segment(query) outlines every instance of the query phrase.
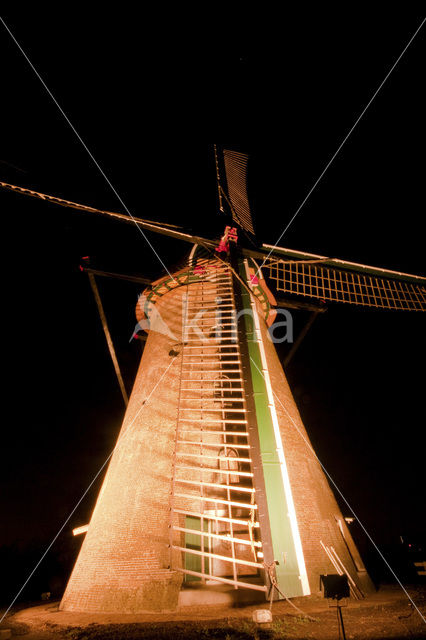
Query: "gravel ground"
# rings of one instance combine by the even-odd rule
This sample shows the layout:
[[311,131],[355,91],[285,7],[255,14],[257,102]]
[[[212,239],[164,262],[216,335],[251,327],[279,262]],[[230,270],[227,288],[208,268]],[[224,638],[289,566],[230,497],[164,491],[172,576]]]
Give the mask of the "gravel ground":
[[[333,640],[339,638],[339,634],[336,607],[331,608],[326,600],[315,599],[299,599],[293,601],[316,621],[310,620],[299,615],[285,602],[273,603],[273,622],[269,629],[261,628],[252,621],[253,610],[268,607],[263,605],[232,607],[211,605],[202,607],[186,607],[173,614],[116,615],[103,614],[78,614],[58,611],[58,603],[46,603],[12,612],[3,622],[0,629],[12,629],[12,638],[21,637],[27,640],[169,640],[223,640],[302,639]],[[342,610],[347,640],[416,639],[426,639],[426,624],[412,606],[403,592],[398,587],[385,587],[364,601],[349,601]],[[415,587],[408,591],[425,618],[426,616],[426,588]]]

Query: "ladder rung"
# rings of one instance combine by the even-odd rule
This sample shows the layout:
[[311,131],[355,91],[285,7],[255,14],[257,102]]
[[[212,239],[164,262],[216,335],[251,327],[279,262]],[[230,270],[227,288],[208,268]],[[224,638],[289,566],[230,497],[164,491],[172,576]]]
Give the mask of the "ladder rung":
[[222,322],[220,317],[219,319],[218,317],[219,322],[218,322],[214,325],[211,324],[213,319],[214,320],[216,319],[214,318],[207,318],[208,322],[203,322],[203,318],[199,318],[199,321],[197,325],[199,327],[204,326],[209,327],[213,326],[222,327],[235,327],[239,326],[235,319],[233,320],[230,318],[226,318],[226,322]]
[[[202,306],[204,303],[217,302],[220,304],[226,300],[233,300],[233,297],[232,293],[217,293],[217,291],[213,292],[209,293],[205,293],[205,295],[194,295],[184,298],[184,302],[191,302],[200,303]],[[216,298],[220,298],[220,300],[213,300],[210,298]]]
[[[185,368],[181,371],[186,374],[197,373],[201,375],[209,373],[226,374],[234,373],[235,374],[242,375],[242,363],[237,360],[233,361],[222,361],[218,362],[214,361],[204,362],[186,362],[182,363]],[[220,365],[232,365],[232,368],[224,368]],[[210,379],[214,381],[214,378]]]
[[[251,521],[249,519],[245,520],[230,518],[223,516],[218,516],[211,514],[204,513],[194,512],[178,509],[173,509],[174,512],[182,515],[186,515],[196,517],[201,517],[205,519],[210,520],[226,522],[231,522],[236,524],[240,524],[246,526],[248,526]],[[259,528],[259,522],[253,522],[253,528]]]
[[220,374],[225,372],[233,373],[242,374],[241,368],[237,363],[233,363],[233,369],[211,368],[194,368],[197,363],[184,363],[188,366],[193,365],[191,368],[183,369],[182,370],[183,373],[188,374],[193,373],[202,375],[206,373],[215,373]]
[[[200,324],[198,323],[198,319],[195,315],[193,318],[189,318],[185,319],[190,322],[188,323],[186,322],[183,327],[184,335],[188,335],[189,331],[193,331],[197,330],[201,332],[201,329],[208,329],[210,333],[216,330],[216,323],[215,322],[217,318],[215,317],[208,318],[209,322]],[[238,329],[234,327],[234,329],[226,329],[220,332],[223,333],[227,332],[237,333]],[[194,325],[192,321],[197,321]]]
[[[196,378],[184,380],[185,384],[202,385],[201,387],[197,386],[193,386],[188,388],[181,387],[181,390],[199,392],[197,393],[203,392],[207,394],[218,393],[230,393],[237,392],[242,395],[243,387],[237,387],[221,386],[213,384],[219,379],[206,377],[200,378],[199,376]],[[211,372],[207,371],[202,372],[192,372],[197,374],[199,373],[203,376]],[[236,378],[231,380],[236,382],[237,384],[241,384],[241,379]]]
[[[227,356],[232,357],[241,355],[236,339],[233,343],[226,345],[197,345],[191,346],[185,345],[183,352],[183,357],[187,358],[191,357],[200,358],[215,358],[219,359]],[[202,349],[202,351],[194,351],[188,352],[187,349]]]
[[227,311],[217,315],[216,311],[206,311],[201,315],[198,313],[191,316],[185,314],[184,318],[185,324],[190,323],[195,320],[201,324],[213,323],[217,323],[218,320],[224,320],[234,322],[235,320],[235,311]]
[[[181,392],[187,392],[192,391],[194,396],[182,396],[182,400],[205,402],[210,404],[214,402],[236,402],[240,403],[244,401],[241,391],[227,387],[213,387],[201,389],[199,388],[194,388],[188,389],[181,387]],[[228,394],[233,394],[235,391],[237,395],[233,396]],[[210,394],[208,395],[203,395],[203,392]]]
[[189,465],[175,464],[176,469],[194,470],[198,472],[204,472],[224,474],[231,476],[253,477],[253,473],[249,472],[223,470],[215,468],[209,467],[202,467]]
[[249,509],[250,510],[257,510],[258,508],[256,504],[237,502],[239,501],[233,501],[222,499],[202,496],[198,495],[181,493],[175,493],[174,496],[176,497],[192,499],[198,500],[202,502],[210,502],[222,504]]
[[[219,402],[223,403],[225,402],[229,403],[230,402],[234,402],[243,403],[245,399],[241,398],[231,398],[219,397],[217,398],[213,397],[212,399],[211,397],[211,402]],[[208,399],[198,398],[190,398],[184,397],[186,398],[181,398],[182,400],[187,401],[207,402]],[[197,407],[192,408],[197,410]],[[205,409],[208,410],[208,407]],[[203,410],[203,408],[200,409]]]
[[231,485],[223,484],[211,483],[195,480],[184,479],[180,479],[176,478],[175,482],[180,483],[189,484],[204,487],[216,488],[226,490],[230,490],[239,492],[254,493],[255,489],[251,487],[245,487],[238,485]]
[[228,557],[216,554],[178,546],[172,545],[173,548],[190,554],[197,555],[205,557],[213,558],[227,562],[253,567],[263,568],[263,564],[249,561],[244,561],[236,558]]
[[[184,362],[183,364],[198,364],[196,365],[201,366],[205,365],[208,366],[216,364],[241,364],[241,362],[238,358],[233,360],[221,360],[217,363],[213,362],[206,362],[194,361],[196,362],[188,361]],[[185,358],[194,357],[198,357],[196,356],[188,356]],[[224,356],[216,356],[219,357],[226,357]]]
[[[204,348],[200,346],[200,347],[195,346],[193,347],[188,347],[185,343],[185,348]],[[221,325],[222,326],[233,326],[232,322],[227,324]],[[200,325],[197,325],[197,327],[200,327]],[[205,325],[208,326],[212,326],[210,325]]]
[[[182,369],[183,374],[196,374],[200,376],[207,374],[213,374],[234,373],[242,376],[241,366],[237,363],[232,363],[232,369],[214,368],[206,368],[208,364],[202,368],[194,368],[199,363],[184,363],[187,367],[191,366],[191,368]],[[213,377],[209,379],[201,379],[200,382],[211,382],[215,380]],[[216,364],[215,363],[211,363],[215,368]],[[227,366],[231,366],[228,362]]]
[[[224,364],[243,365],[239,359],[234,359],[232,360],[218,360],[220,361],[212,360],[207,361],[197,360],[192,361],[190,360],[186,360],[182,363],[184,367],[188,367],[192,365],[199,367],[208,367],[212,367],[222,373],[227,373],[225,372],[230,370],[226,369],[224,371],[220,365]],[[239,368],[234,368],[229,371],[233,372],[239,370]],[[197,369],[192,369],[192,368],[188,371],[197,371]],[[225,354],[221,357],[224,357],[228,354]],[[234,354],[230,354],[231,356]],[[211,369],[207,369],[210,371]]]
[[[234,392],[243,392],[245,388],[239,387],[235,387],[231,388],[227,387],[212,387],[207,389],[197,388],[183,388],[182,386],[181,391],[197,391],[205,393],[213,393],[217,391]],[[193,382],[197,381],[191,380],[189,381]]]
[[[237,389],[224,386],[218,387],[214,387],[213,386],[206,388],[194,388],[188,389],[181,386],[181,391],[187,391],[185,392],[194,391],[193,397],[187,397],[184,399],[191,400],[203,400],[210,401],[214,400],[239,401],[243,399],[241,391],[237,391]],[[207,392],[211,395],[203,398],[200,394],[200,392]],[[239,395],[231,396],[220,395],[222,394],[231,394],[236,391]],[[204,380],[203,382],[214,382],[214,380]],[[195,379],[191,382],[197,382]]]
[[[186,379],[181,379],[182,382],[205,383],[206,382],[223,382],[228,383],[237,381],[244,381],[244,378],[227,378],[228,374],[239,373],[231,370],[220,371],[227,376],[226,377],[218,378],[199,378],[196,380],[192,378]],[[203,375],[205,375],[210,372],[204,372]],[[219,389],[222,387],[216,387]],[[227,388],[231,391],[232,389]],[[197,372],[192,372],[195,373]]]
[[[175,455],[177,456],[198,458],[202,461],[206,459],[216,460],[220,462],[221,461],[226,461],[226,462],[230,461],[234,462],[251,463],[251,458],[246,458],[228,457],[215,455],[211,456],[211,455],[195,453],[190,453],[179,451],[177,451]],[[224,470],[232,475],[233,471],[234,470],[226,469]],[[209,446],[206,442],[204,446]]]
[[180,429],[179,432],[180,434],[184,433],[188,433],[211,434],[218,434],[227,436],[228,435],[242,437],[246,436],[247,438],[249,434],[246,432],[233,431],[215,430],[198,430],[184,429]]
[[211,413],[211,412],[220,413],[224,412],[227,413],[248,413],[247,409],[243,409],[237,408],[239,409],[227,408],[206,408],[206,409],[194,407],[182,407],[178,410],[183,411],[201,412],[205,411]]
[[215,325],[211,325],[212,319],[209,319],[209,322],[205,323],[200,322],[195,326],[200,327],[205,327],[203,326],[210,327],[216,327],[220,328],[226,326],[236,327],[237,329],[237,323],[235,322],[228,322],[224,323],[220,322]]
[[[243,378],[235,377],[228,377],[228,375],[239,374],[239,371],[235,370],[228,370],[221,370],[220,373],[225,375],[222,377],[213,377],[211,378],[201,377],[197,375],[197,378],[181,379],[182,382],[191,382],[197,384],[203,384],[207,382],[218,383],[216,384],[223,382],[227,384],[234,382],[242,382],[245,380]],[[221,386],[210,387],[218,390],[222,389],[230,391],[236,389],[232,387],[226,386],[219,385]],[[205,376],[211,372],[208,371],[200,372],[192,371],[193,374],[197,374],[199,373],[203,376]]]
[[[218,317],[217,311],[219,310],[216,306],[211,308],[211,310],[205,308],[203,309],[198,308],[198,312],[191,316],[185,314],[184,316],[186,320],[191,320],[199,317],[199,319],[203,318],[205,319],[209,317],[216,318]],[[232,308],[235,305],[227,305],[230,307],[227,310],[221,309],[220,318],[225,318],[230,317],[235,319],[236,314],[236,310]],[[204,312],[201,317],[199,314],[200,310]],[[189,311],[189,309],[186,310]]]
[[264,592],[268,591],[267,587],[263,585],[257,585],[253,583],[248,583],[240,581],[212,575],[181,568],[182,567],[173,567],[173,569],[181,572],[188,575],[191,575],[205,579],[209,579],[227,584],[230,584],[237,587],[241,587]]
[[[238,449],[249,450],[251,445],[245,444],[223,443],[214,443],[199,441],[181,440],[177,440],[177,444],[194,445],[206,447],[224,448],[229,447],[227,448]],[[223,433],[222,431],[218,433]]]
[[[193,327],[190,332],[185,329],[185,334],[187,337],[184,342],[192,341],[198,341],[205,342],[212,339],[217,340],[229,340],[231,339],[234,344],[238,344],[237,337],[237,330],[226,330],[218,332],[216,329],[209,331],[204,331],[199,327]],[[188,346],[185,343],[185,348]],[[199,337],[195,338],[195,335]]]
[[228,337],[223,337],[211,338],[205,337],[201,338],[199,337],[197,338],[188,338],[184,341],[187,342],[196,342],[209,343],[213,343],[219,341],[226,341],[235,342],[234,338]]
[[196,535],[204,537],[212,538],[222,540],[228,542],[234,542],[238,544],[246,545],[252,547],[262,548],[262,543],[259,541],[253,541],[242,538],[237,538],[233,537],[229,534],[219,534],[190,529],[182,527],[174,526],[172,528],[173,530]]
[[214,423],[221,424],[233,423],[234,424],[247,424],[248,422],[247,420],[229,419],[221,419],[223,420],[215,419],[205,419],[179,418],[179,422],[192,422],[208,424]]
[[183,354],[184,359],[185,358],[222,358],[227,356],[227,355],[231,356],[240,355],[240,353],[237,349],[234,353],[230,353],[228,352],[224,353],[200,354],[189,354],[187,355]]
[[[214,331],[219,331],[224,334],[226,330],[227,333],[235,333],[238,331],[237,326],[230,323],[223,325],[212,325],[211,323],[203,324],[198,323],[195,325],[188,328],[194,330],[199,330],[203,335],[207,332],[201,330],[208,329],[210,334]],[[222,329],[223,326],[230,327],[235,327],[232,329]],[[184,346],[187,347],[186,343]]]
[[220,309],[227,308],[234,308],[235,305],[230,303],[222,304],[222,302],[218,302],[217,304],[213,305],[187,305],[186,308],[189,311],[202,311],[212,309],[217,310],[219,307]]
[[[198,362],[194,361],[184,362],[183,365],[187,367],[191,366],[191,368],[186,369],[182,369],[182,373],[190,373],[203,372],[203,368],[200,369],[192,368],[196,366],[201,367],[214,367],[208,369],[206,373],[210,372],[225,373],[242,373],[241,368],[242,363],[238,360],[223,360],[218,362],[214,361],[204,362]],[[230,369],[223,369],[221,365],[231,365],[229,364],[235,365]]]
[[[189,330],[196,331],[202,334],[203,338],[207,334],[219,331],[217,327],[212,325],[203,325],[195,324],[197,325],[184,326],[184,331],[188,332]],[[237,333],[237,329],[223,329],[225,330],[220,330],[220,334],[223,335],[233,334]],[[206,327],[211,329],[207,332],[201,330],[206,328]]]
[[218,330],[214,327],[208,328],[197,325],[190,327],[184,327],[185,343],[185,349],[187,346],[187,341],[194,341],[194,335],[194,334],[198,336],[195,340],[205,342],[205,341],[213,338],[216,340],[224,339],[229,340],[230,338],[224,336],[234,336],[233,342],[237,344],[237,339],[238,329],[230,329]]
[[[230,345],[216,345],[207,346],[197,345],[185,345],[183,351],[184,357],[215,357],[220,358],[228,355],[232,356],[236,355],[240,355],[240,352],[238,342]],[[187,353],[187,349],[202,349],[202,352],[191,352]],[[204,353],[203,350],[211,350]]]
[[[200,318],[198,313],[191,316],[186,315],[184,316],[185,320],[190,320],[199,319],[203,318],[204,319],[218,319],[217,309],[216,308],[211,311],[207,310],[203,310],[204,312]],[[229,319],[227,318],[235,319],[235,311],[227,310],[220,314],[219,318],[224,319]]]
[[[236,335],[238,331],[231,329],[226,329],[223,331],[218,332],[213,327],[212,330],[207,332],[202,331],[202,327],[197,326],[189,328],[193,331],[193,333],[197,332],[198,335],[203,335],[199,339],[204,341],[206,336],[208,337],[212,333],[220,333],[220,336],[216,336],[214,340],[220,340],[222,336]],[[184,327],[184,331],[189,333],[188,331],[188,327]]]
[[[185,312],[192,311],[192,313],[203,311],[206,312],[206,316],[209,313],[216,313],[219,308],[223,313],[223,315],[236,315],[236,310],[234,302],[227,302],[225,305],[220,302],[215,302],[215,304],[211,304],[207,305],[207,300],[206,300],[203,307],[202,303],[196,305],[192,302],[190,306],[183,304]],[[213,300],[208,301],[213,303]]]
[[[218,393],[229,394],[238,391],[234,388],[224,387],[213,387],[206,389],[194,388],[188,389],[181,387],[181,391],[194,391],[194,394],[198,397],[186,397],[183,399],[190,400],[203,400],[210,401],[215,400],[238,401],[242,401],[241,392],[237,392],[239,393],[238,397],[221,395],[213,395]],[[210,393],[211,397],[207,397],[203,398],[199,393],[206,392]],[[198,392],[196,395],[195,392]]]

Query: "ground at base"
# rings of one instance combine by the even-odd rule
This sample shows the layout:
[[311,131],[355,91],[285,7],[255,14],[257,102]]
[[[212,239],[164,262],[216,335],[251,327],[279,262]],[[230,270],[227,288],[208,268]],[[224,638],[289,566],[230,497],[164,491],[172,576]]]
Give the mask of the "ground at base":
[[[337,615],[335,604],[319,598],[299,598],[292,601],[316,621],[311,621],[301,616],[285,601],[275,602],[272,607],[273,621],[270,629],[259,628],[252,619],[255,609],[268,608],[268,603],[241,606],[211,605],[183,608],[174,614],[152,614],[124,615],[70,613],[58,610],[58,603],[46,603],[10,613],[0,626],[0,630],[11,629],[12,638],[21,637],[25,640],[167,640],[260,640],[267,637],[273,640],[297,639],[334,640],[339,638]],[[342,610],[347,640],[426,639],[426,624],[399,587],[391,586],[382,588],[364,601],[349,600]],[[415,587],[407,589],[422,615],[426,619],[426,587]]]

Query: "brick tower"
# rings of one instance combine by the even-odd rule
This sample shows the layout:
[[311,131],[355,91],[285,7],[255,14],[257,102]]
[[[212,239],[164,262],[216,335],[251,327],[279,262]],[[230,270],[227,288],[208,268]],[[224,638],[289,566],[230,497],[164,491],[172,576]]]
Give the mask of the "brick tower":
[[185,269],[155,283],[144,299],[144,315],[151,318],[151,327],[120,434],[94,510],[87,533],[60,606],[66,611],[117,612],[171,611],[177,608],[181,591],[192,587],[246,589],[268,598],[271,574],[287,598],[318,593],[320,574],[347,573],[353,597],[365,595],[372,586],[323,471],[313,451],[268,331],[271,296],[262,280],[254,278],[250,259],[239,258],[230,265],[218,259],[192,258]]

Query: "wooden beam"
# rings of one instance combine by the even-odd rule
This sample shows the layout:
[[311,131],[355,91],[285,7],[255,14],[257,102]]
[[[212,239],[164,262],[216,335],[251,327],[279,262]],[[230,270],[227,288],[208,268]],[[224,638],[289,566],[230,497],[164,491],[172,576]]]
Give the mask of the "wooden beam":
[[151,280],[140,276],[135,276],[113,272],[111,272],[94,269],[80,265],[81,271],[92,274],[97,276],[113,278],[114,279],[119,279],[131,282],[143,284],[147,285],[151,285]]
[[111,336],[109,331],[105,314],[96,282],[93,273],[88,273],[90,283],[98,309],[107,343],[111,358],[119,384],[125,406],[127,407],[128,403],[128,398],[121,373]]
[[261,245],[265,252],[270,251],[266,254],[275,258],[282,257],[293,258],[300,260],[318,261],[326,265],[346,270],[355,271],[361,273],[367,273],[381,277],[415,282],[420,283],[426,283],[426,277],[424,276],[395,271],[379,267],[352,262],[320,255],[303,252],[292,249],[265,244]]
[[318,311],[314,311],[311,315],[310,318],[300,333],[298,337],[294,343],[290,351],[284,360],[283,365],[284,367],[288,366],[294,355],[314,322],[318,315]]
[[277,307],[281,307],[290,308],[298,310],[310,311],[312,312],[321,313],[327,311],[327,307],[325,304],[317,305],[311,302],[310,303],[297,300],[292,300],[280,298],[275,301],[277,301]]

